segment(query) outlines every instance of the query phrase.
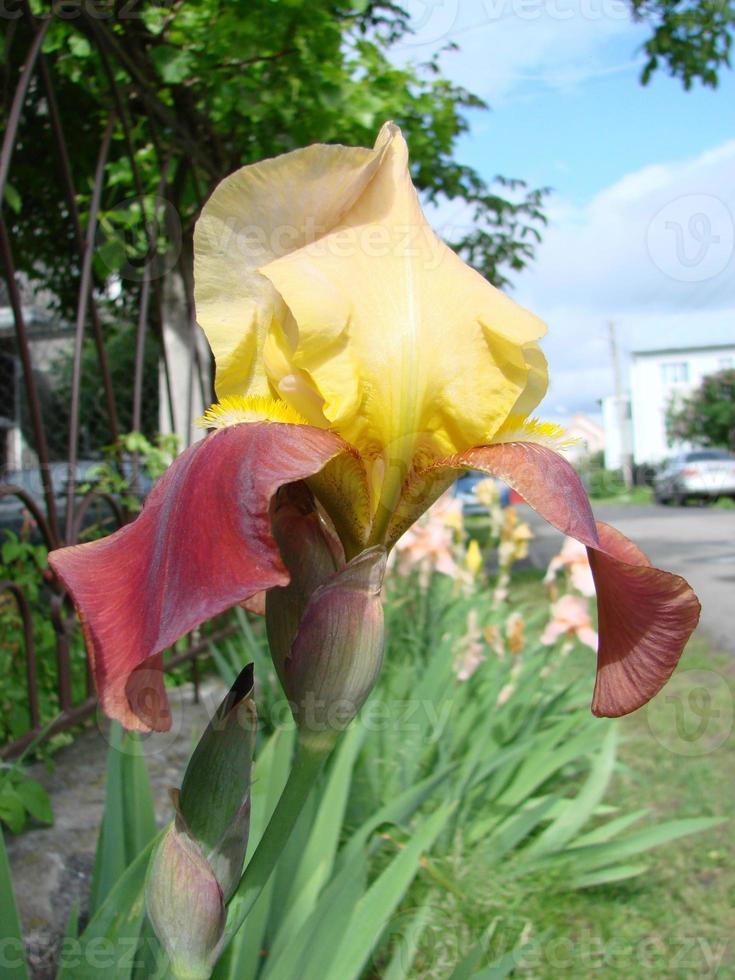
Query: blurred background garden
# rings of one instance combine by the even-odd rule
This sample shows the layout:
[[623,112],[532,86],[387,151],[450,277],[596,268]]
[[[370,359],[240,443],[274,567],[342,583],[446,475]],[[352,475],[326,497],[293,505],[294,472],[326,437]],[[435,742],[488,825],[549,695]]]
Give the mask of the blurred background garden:
[[735,859],[731,849],[734,643],[728,616],[735,576],[735,304],[731,41],[735,10],[729,0],[611,0],[607,3],[411,3],[280,0],[148,2],[6,0],[1,6],[3,141],[0,162],[0,818],[8,858],[0,853],[0,892],[13,877],[17,907],[0,910],[0,976],[148,976],[145,958],[124,963],[79,941],[122,873],[170,815],[167,795],[221,696],[247,662],[255,661],[258,722],[251,847],[255,847],[287,774],[295,733],[267,653],[263,620],[240,609],[196,630],[165,655],[174,712],[172,732],[133,740],[99,714],[75,610],[46,563],[49,549],[105,535],[134,518],[151,487],[179,451],[205,434],[196,422],[212,400],[213,364],[193,308],[192,231],[202,205],[221,178],[241,166],[318,141],[370,146],[386,118],[401,125],[411,150],[413,176],[435,228],[476,270],[548,319],[552,387],[540,414],[565,426],[574,441],[568,451],[601,520],[613,520],[658,562],[688,577],[702,598],[705,616],[663,697],[618,723],[590,715],[596,641],[594,590],[585,549],[549,530],[509,488],[487,478],[465,476],[405,535],[392,554],[386,587],[387,651],[382,679],[314,790],[276,875],[214,975],[235,980],[290,978],[715,977],[735,972]]

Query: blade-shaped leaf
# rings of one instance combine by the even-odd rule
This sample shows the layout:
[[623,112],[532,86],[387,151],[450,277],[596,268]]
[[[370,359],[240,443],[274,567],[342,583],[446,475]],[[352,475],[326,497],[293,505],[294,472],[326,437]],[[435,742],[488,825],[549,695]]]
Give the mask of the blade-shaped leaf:
[[279,935],[282,941],[277,944],[281,952],[275,952],[263,974],[263,980],[290,980],[297,976],[302,980],[323,980],[330,967],[359,900],[364,895],[367,879],[367,855],[363,852],[357,860],[343,869],[325,890],[308,919],[295,934],[286,931],[286,937]]
[[106,976],[113,980],[130,980],[134,958],[129,954],[136,949],[145,913],[144,902],[144,891],[147,868],[153,849],[162,836],[163,830],[147,845],[127,868],[111,889],[107,897],[91,919],[80,938],[79,956],[68,963],[62,963],[55,980],[98,980],[100,974],[99,955],[84,955],[87,949],[99,951],[101,947],[112,952]]
[[118,722],[111,723],[107,765],[105,807],[98,840],[91,886],[90,910],[93,915],[100,907],[121,875],[132,861],[150,841],[156,833],[155,817],[146,764],[139,738],[132,733],[124,732]]
[[0,937],[3,941],[4,961],[2,975],[10,980],[27,980],[28,976],[22,932],[17,910],[2,829],[0,829]]
[[[256,761],[251,794],[251,825],[247,857],[251,855],[261,838],[285,785],[293,757],[294,729],[278,729],[265,744]],[[267,925],[271,906],[275,876],[271,876],[244,924],[225,951],[214,972],[215,980],[254,980],[263,961],[263,950]]]
[[417,872],[423,853],[429,849],[448,821],[454,808],[454,804],[448,804],[439,809],[418,828],[405,846],[370,887],[357,906],[330,971],[324,980],[356,980],[391,916]]
[[535,856],[558,850],[566,845],[589,819],[604,796],[614,769],[617,740],[617,730],[615,724],[610,724],[599,755],[593,763],[591,772],[584,785],[563,811],[533,842],[527,849],[524,856]]
[[394,952],[383,976],[383,980],[407,980],[412,966],[417,954],[421,938],[429,922],[431,911],[430,906],[424,905],[419,908],[415,915],[411,920],[400,941],[394,943]]
[[355,723],[343,738],[329,769],[326,781],[321,793],[317,812],[304,850],[297,866],[288,870],[293,876],[289,906],[279,909],[279,929],[278,938],[271,948],[271,956],[276,957],[284,943],[288,943],[312,912],[320,892],[331,874],[338,845],[352,778],[353,767],[365,735],[363,727]]

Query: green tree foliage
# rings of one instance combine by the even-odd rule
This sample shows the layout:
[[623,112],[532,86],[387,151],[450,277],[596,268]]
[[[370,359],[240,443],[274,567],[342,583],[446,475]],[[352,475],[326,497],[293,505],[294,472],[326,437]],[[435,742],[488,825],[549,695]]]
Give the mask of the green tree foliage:
[[670,441],[684,441],[699,445],[735,449],[735,369],[726,369],[704,378],[700,386],[688,396],[672,402],[667,410],[666,419],[667,435]]
[[709,87],[717,87],[719,71],[724,67],[730,67],[733,28],[735,24],[735,5],[732,0],[632,0],[633,17],[652,26],[653,33],[643,46],[648,58],[640,79],[646,85],[655,71],[665,66],[674,77],[679,77],[688,90],[697,79]]
[[[240,166],[317,141],[371,145],[382,122],[391,117],[403,127],[411,147],[415,181],[430,199],[445,198],[465,202],[477,221],[469,242],[460,235],[454,244],[466,248],[475,265],[499,285],[531,259],[543,223],[541,190],[530,190],[520,181],[485,182],[477,172],[453,159],[457,139],[467,128],[464,111],[486,108],[480,99],[443,78],[436,62],[399,68],[388,59],[389,48],[406,31],[403,15],[392,3],[334,0],[191,0],[185,2],[93,3],[80,0],[53,17],[43,49],[53,78],[83,215],[88,206],[97,154],[111,110],[117,115],[101,209],[101,233],[94,258],[98,288],[124,265],[125,257],[144,255],[148,244],[140,241],[140,200],[164,197],[182,230],[185,248],[200,207],[220,178]],[[18,266],[51,288],[67,316],[77,306],[78,267],[62,182],[57,179],[50,120],[42,84],[31,88],[11,174],[12,191],[23,204],[11,217]],[[12,21],[6,52],[5,97],[29,46],[30,32],[25,20]],[[123,267],[122,289],[112,305],[132,313],[138,301],[140,279]],[[165,230],[159,213],[157,231]]]

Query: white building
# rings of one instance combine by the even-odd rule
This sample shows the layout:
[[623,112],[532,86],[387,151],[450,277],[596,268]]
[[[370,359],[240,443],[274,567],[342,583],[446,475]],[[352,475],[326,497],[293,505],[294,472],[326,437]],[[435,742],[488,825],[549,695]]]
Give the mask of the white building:
[[[631,356],[630,375],[630,430],[624,432],[622,441],[636,464],[654,464],[689,446],[680,443],[669,445],[666,435],[665,422],[666,409],[673,400],[686,395],[699,386],[704,377],[728,368],[735,368],[735,342],[733,344],[672,348],[633,352]],[[620,428],[615,398],[603,400],[603,422],[606,433],[606,467],[619,468],[621,448]]]
[[622,407],[624,427],[623,436],[621,440],[621,418],[618,400],[614,394],[601,399],[601,404],[604,435],[604,465],[607,470],[617,470],[622,468],[622,461],[623,445],[629,454],[633,441],[630,399],[627,394],[622,397]]

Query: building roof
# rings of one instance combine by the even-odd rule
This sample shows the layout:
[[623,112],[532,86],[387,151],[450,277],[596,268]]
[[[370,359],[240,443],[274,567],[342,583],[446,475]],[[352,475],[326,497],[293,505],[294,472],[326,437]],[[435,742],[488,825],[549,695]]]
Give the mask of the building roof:
[[698,345],[653,349],[635,350],[631,352],[633,357],[651,356],[667,354],[674,354],[695,353],[722,350],[735,350],[735,341],[731,343],[722,343],[707,345]]

